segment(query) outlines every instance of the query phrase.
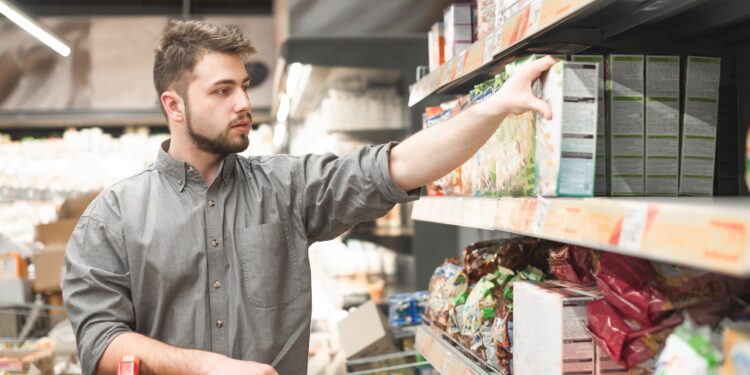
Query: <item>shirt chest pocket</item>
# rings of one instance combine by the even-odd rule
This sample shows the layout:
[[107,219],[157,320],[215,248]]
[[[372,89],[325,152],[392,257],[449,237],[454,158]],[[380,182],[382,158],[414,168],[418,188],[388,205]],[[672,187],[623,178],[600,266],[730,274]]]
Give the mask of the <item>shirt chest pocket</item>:
[[249,226],[240,230],[236,247],[241,266],[242,274],[243,291],[250,302],[258,307],[274,307],[284,305],[292,301],[298,297],[301,291],[299,258],[294,249],[289,247],[284,228],[284,223],[270,223],[266,224]]

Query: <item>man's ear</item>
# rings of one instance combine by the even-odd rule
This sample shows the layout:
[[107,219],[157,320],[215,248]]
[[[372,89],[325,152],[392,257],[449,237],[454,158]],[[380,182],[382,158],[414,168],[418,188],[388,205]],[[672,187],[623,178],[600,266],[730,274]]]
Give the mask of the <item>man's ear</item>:
[[185,108],[183,100],[180,95],[179,95],[173,91],[166,91],[161,94],[160,100],[168,118],[174,122],[179,123],[183,122],[185,118]]

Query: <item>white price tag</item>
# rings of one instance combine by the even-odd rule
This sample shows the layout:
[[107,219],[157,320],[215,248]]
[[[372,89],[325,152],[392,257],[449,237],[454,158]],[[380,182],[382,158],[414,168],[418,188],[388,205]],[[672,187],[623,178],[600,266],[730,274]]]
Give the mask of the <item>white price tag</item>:
[[453,357],[452,353],[445,351],[446,354],[442,365],[442,369],[441,373],[444,374],[449,374],[449,372],[453,358],[451,357]]
[[623,219],[621,232],[619,239],[619,247],[626,250],[635,252],[640,251],[641,244],[646,227],[648,215],[648,204],[632,204],[626,211]]
[[532,224],[532,233],[537,234],[543,234],[544,226],[546,222],[549,204],[550,204],[549,200],[541,196],[538,196],[536,206],[535,213]]
[[484,42],[483,49],[484,47],[483,54],[483,63],[485,64],[489,62],[493,59],[494,55],[495,35],[494,31],[491,35],[487,36]]

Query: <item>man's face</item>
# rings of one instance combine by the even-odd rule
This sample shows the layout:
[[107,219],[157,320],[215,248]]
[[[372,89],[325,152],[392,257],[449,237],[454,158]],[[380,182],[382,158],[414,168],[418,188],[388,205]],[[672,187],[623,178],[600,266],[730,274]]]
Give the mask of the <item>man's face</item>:
[[198,148],[204,151],[223,156],[243,151],[249,146],[248,136],[252,122],[249,99],[246,90],[249,83],[249,79],[241,57],[220,53],[208,53],[196,65],[193,71],[193,80],[189,83],[185,100],[186,123],[189,136]]

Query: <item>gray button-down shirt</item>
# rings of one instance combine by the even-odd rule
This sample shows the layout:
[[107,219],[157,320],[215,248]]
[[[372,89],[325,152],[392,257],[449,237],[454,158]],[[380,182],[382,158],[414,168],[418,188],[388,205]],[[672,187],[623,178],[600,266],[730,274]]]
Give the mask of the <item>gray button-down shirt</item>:
[[382,216],[396,203],[416,199],[415,191],[407,194],[394,183],[389,174],[388,159],[392,144],[365,147],[348,156],[325,155],[252,157],[229,156],[223,162],[218,177],[207,187],[194,167],[168,156],[168,140],[161,148],[156,163],[142,172],[105,189],[83,214],[68,244],[63,292],[67,310],[75,331],[84,374],[92,374],[109,343],[120,333],[134,331],[175,346],[213,351],[235,358],[271,364],[281,374],[306,374],[311,308],[310,270],[307,249],[311,243],[336,237],[354,224]]

